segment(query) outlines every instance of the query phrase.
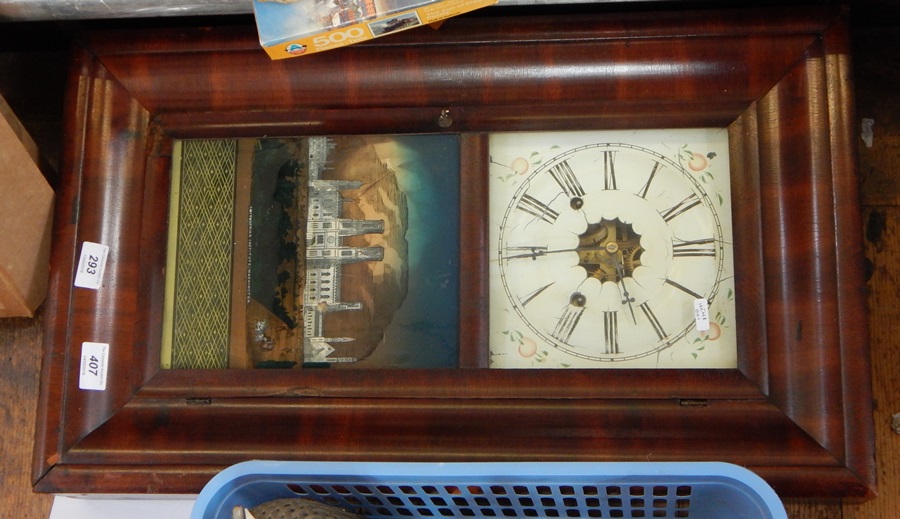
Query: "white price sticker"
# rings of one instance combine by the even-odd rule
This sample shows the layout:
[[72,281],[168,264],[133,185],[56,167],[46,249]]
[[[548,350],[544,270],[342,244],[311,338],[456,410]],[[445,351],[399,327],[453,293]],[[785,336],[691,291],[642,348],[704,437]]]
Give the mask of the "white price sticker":
[[104,391],[106,388],[108,363],[109,345],[105,343],[85,342],[82,345],[79,384],[79,388],[83,390],[87,390]]
[[710,327],[708,301],[705,299],[695,299],[694,304],[694,313],[697,330],[702,332],[709,331]]
[[77,287],[93,289],[99,289],[102,284],[102,280],[106,265],[109,250],[108,246],[96,243],[84,241],[75,277],[74,284]]

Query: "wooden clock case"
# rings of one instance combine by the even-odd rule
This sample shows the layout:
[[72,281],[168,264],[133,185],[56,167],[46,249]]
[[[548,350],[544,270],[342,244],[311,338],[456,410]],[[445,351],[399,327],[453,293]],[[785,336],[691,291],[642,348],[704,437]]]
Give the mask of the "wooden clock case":
[[[51,288],[46,310],[45,352],[33,474],[39,492],[195,493],[221,468],[247,459],[457,461],[725,461],[747,466],[769,481],[782,496],[873,496],[875,485],[869,357],[847,35],[841,11],[829,8],[554,16],[525,16],[490,10],[449,20],[438,30],[423,28],[336,51],[272,62],[259,47],[253,27],[104,32],[85,35],[74,54],[67,100],[66,141],[53,238]],[[420,133],[461,133],[461,241],[467,245],[461,257],[460,367],[440,370],[161,370],[159,358],[172,139],[277,135]],[[486,131],[651,128],[658,127],[721,127],[730,134],[740,362],[735,370],[486,370]],[[84,240],[110,245],[109,263],[100,290],[73,288],[74,269]],[[111,344],[107,390],[78,390],[79,356],[84,341]]]

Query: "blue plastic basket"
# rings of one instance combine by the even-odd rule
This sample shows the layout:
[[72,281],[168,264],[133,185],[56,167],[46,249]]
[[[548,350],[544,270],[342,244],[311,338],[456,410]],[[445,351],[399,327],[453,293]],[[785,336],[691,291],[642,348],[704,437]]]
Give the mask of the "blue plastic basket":
[[785,510],[776,494],[761,478],[741,467],[725,463],[602,463],[580,462],[547,463],[416,463],[250,461],[230,467],[212,479],[201,492],[192,511],[191,519],[230,519],[232,507],[239,505],[250,508],[274,499],[302,497],[334,505],[370,518],[467,517],[524,518],[607,518],[788,519]]

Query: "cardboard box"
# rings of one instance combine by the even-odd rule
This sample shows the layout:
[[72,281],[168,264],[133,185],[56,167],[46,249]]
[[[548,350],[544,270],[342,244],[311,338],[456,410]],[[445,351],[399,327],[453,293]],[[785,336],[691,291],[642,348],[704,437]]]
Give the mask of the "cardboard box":
[[0,317],[33,316],[34,311],[44,300],[47,290],[50,241],[52,222],[53,192],[37,165],[39,161],[38,148],[14,115],[4,99],[0,95],[0,187],[0,236],[4,242],[0,246]]
[[282,59],[334,49],[423,25],[434,24],[450,17],[497,3],[498,0],[254,0],[254,9],[261,44],[272,59]]

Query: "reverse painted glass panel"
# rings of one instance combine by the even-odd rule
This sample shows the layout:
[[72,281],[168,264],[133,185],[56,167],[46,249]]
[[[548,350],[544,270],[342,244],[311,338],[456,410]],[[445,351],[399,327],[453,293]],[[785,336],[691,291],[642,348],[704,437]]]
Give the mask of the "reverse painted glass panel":
[[452,367],[457,365],[458,295],[459,137],[442,136],[358,136],[188,141],[176,143],[173,174],[162,367],[179,369],[333,367]]

